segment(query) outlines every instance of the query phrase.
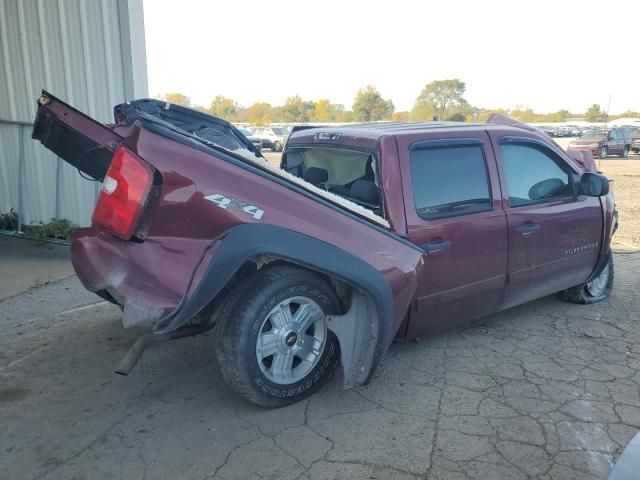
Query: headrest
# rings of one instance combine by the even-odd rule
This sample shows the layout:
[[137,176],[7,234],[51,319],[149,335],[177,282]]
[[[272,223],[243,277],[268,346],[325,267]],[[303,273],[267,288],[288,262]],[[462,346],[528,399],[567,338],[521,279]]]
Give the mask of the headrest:
[[350,192],[350,196],[355,199],[371,204],[376,205],[379,203],[379,193],[377,188],[374,182],[367,180],[359,179],[352,183]]
[[304,173],[303,179],[313,184],[318,184],[326,182],[328,178],[328,174],[327,170],[322,168],[316,167],[308,167]]

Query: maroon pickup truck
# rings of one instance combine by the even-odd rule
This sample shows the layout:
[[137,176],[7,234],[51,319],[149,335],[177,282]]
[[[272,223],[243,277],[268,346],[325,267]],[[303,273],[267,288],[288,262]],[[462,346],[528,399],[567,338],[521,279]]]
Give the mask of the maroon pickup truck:
[[224,378],[234,390],[259,406],[280,406],[300,400],[317,388],[342,364],[345,387],[368,383],[391,341],[416,338],[553,293],[566,300],[586,304],[609,297],[614,280],[610,240],[617,226],[617,215],[607,179],[596,172],[588,151],[571,156],[546,136],[501,116],[486,124],[446,123],[381,123],[310,129],[291,134],[278,168],[268,163],[248,140],[228,122],[186,108],[154,100],[139,100],[114,107],[115,124],[104,126],[43,91],[32,136],[81,172],[103,183],[90,227],[77,230],[72,243],[72,263],[85,288],[122,307],[124,327],[146,325],[150,331],[134,344],[117,371],[128,373],[147,344],[215,329],[213,349]]

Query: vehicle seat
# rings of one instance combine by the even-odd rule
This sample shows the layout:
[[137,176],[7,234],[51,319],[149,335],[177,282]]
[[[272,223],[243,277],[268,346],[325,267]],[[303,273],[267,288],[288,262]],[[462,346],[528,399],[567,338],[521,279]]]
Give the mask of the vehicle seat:
[[380,199],[378,189],[373,181],[369,180],[357,179],[359,180],[354,181],[350,190],[350,197],[374,207],[378,207]]
[[317,167],[308,167],[304,173],[303,178],[304,180],[313,184],[317,186],[323,186],[328,179],[328,171],[325,169]]

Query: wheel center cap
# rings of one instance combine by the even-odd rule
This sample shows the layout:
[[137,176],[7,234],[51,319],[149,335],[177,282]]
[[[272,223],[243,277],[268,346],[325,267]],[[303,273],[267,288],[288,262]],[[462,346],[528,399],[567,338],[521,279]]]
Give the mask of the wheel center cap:
[[296,332],[291,331],[287,334],[285,338],[285,342],[288,347],[291,347],[296,344],[297,340],[298,340],[298,336]]

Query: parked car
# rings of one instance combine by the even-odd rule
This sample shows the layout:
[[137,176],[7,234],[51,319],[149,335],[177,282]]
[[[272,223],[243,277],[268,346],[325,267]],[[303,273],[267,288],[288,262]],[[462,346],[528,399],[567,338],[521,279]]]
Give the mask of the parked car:
[[573,128],[565,126],[561,126],[556,128],[554,136],[559,137],[571,137],[575,136]]
[[634,126],[623,126],[622,128],[631,141],[631,150],[635,153],[640,153],[640,127]]
[[263,144],[262,140],[258,137],[254,136],[252,132],[249,130],[240,128],[239,130],[255,147],[259,152],[263,148]]
[[616,154],[623,158],[627,158],[628,154],[631,149],[631,139],[623,129],[619,128],[614,128],[609,130],[589,130],[584,132],[578,141],[578,139],[571,141],[568,146],[568,150],[588,150],[592,152],[593,156],[604,159],[610,154]]
[[71,252],[74,268],[85,288],[123,308],[123,325],[150,328],[126,356],[117,371],[128,373],[146,344],[216,329],[212,346],[224,379],[238,394],[259,405],[275,407],[302,400],[328,379],[341,362],[345,388],[369,382],[393,338],[407,341],[556,292],[566,301],[587,304],[609,297],[614,279],[610,240],[617,227],[617,214],[607,178],[595,172],[595,164],[588,152],[566,153],[547,137],[520,123],[494,116],[488,124],[378,123],[302,130],[291,135],[279,169],[268,163],[246,138],[225,121],[157,100],[139,100],[115,106],[115,123],[106,127],[43,91],[32,136],[85,175],[103,182],[90,227],[75,230]]
[[270,148],[273,152],[278,152],[282,151],[287,139],[289,135],[288,129],[284,127],[255,127],[253,130],[253,135],[261,139],[265,148]]

